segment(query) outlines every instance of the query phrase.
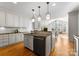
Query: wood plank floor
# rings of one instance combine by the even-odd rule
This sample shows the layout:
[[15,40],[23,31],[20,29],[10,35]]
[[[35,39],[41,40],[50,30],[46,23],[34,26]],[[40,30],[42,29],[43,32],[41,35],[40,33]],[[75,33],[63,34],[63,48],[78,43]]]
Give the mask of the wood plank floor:
[[74,47],[74,43],[73,42],[69,42],[68,35],[65,33],[61,34],[59,34],[57,38],[57,40],[55,44],[55,47],[50,54],[52,57],[52,55],[55,56],[74,56],[75,54]]
[[25,43],[21,42],[13,45],[7,46],[9,47],[0,48],[0,56],[36,56],[33,52],[28,49],[24,47],[24,44]]
[[[59,35],[55,44],[55,48],[51,50],[53,51],[50,53],[50,56],[74,56],[74,52],[73,47],[74,47],[73,43],[68,41],[68,38],[66,34],[62,34],[64,35]],[[31,51],[28,49],[24,47],[24,43],[22,42],[12,45],[2,48],[0,48],[0,56],[36,56],[36,54],[35,54]]]

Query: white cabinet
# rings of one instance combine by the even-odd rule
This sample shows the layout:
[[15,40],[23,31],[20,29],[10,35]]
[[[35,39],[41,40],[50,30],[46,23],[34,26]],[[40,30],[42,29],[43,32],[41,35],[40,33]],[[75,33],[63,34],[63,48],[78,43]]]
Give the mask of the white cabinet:
[[23,17],[20,17],[19,20],[19,26],[22,27],[23,27]]
[[26,47],[32,50],[33,52],[33,36],[29,35],[24,35],[24,43],[25,47]]
[[23,33],[15,33],[13,34],[4,34],[0,35],[0,47],[3,47],[8,46],[8,45],[17,43],[23,41],[24,37]]
[[3,47],[3,37],[4,36],[0,35],[0,47]]
[[3,42],[2,43],[4,47],[8,45],[8,34],[4,35],[3,36]]
[[5,26],[5,12],[1,11],[0,12],[0,26]]
[[20,33],[19,35],[20,41],[23,41],[24,40],[24,36],[23,33]]
[[[6,13],[6,26],[11,27],[22,27],[22,21],[20,21],[19,16],[15,15],[16,14]],[[21,26],[20,24],[21,22]]]
[[19,26],[22,27],[26,27],[27,25],[26,26],[27,22],[27,21],[25,17],[19,17]]
[[14,23],[14,18],[13,20],[14,16],[13,18],[14,15],[10,13],[6,13],[6,26],[8,26],[12,27]]
[[48,36],[46,39],[46,43],[45,41],[46,45],[46,52],[45,50],[46,54],[44,55],[48,56],[52,50],[51,51],[52,47],[51,44],[52,46],[51,36]]
[[33,36],[30,36],[29,45],[31,47],[29,47],[32,51],[33,49]]
[[23,25],[24,27],[28,27],[29,23],[29,22],[25,17],[23,20]]
[[9,34],[9,44],[13,44],[17,41],[15,41],[15,36],[17,35],[13,34]]
[[19,17],[16,15],[14,15],[14,16],[13,20],[14,18],[13,23],[14,28],[15,27],[19,27]]
[[15,40],[16,43],[19,42],[19,33],[16,33],[16,42]]
[[8,45],[8,35],[6,34],[4,35],[0,35],[0,47],[4,47]]
[[19,42],[23,41],[24,40],[24,36],[23,33],[16,33],[16,43]]
[[26,27],[26,20],[25,22],[26,19],[24,17],[16,15],[16,14],[9,13],[7,12],[5,13],[4,11],[0,11],[0,26],[15,27]]

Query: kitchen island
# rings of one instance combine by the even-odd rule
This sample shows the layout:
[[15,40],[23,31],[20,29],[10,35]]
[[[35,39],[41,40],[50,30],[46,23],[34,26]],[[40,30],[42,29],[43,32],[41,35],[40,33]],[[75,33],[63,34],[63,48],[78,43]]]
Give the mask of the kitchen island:
[[24,34],[24,43],[25,47],[29,48],[31,50],[37,54],[41,56],[48,56],[50,53],[52,49],[52,33],[50,32],[46,32],[38,31],[40,32],[35,32],[27,34]]

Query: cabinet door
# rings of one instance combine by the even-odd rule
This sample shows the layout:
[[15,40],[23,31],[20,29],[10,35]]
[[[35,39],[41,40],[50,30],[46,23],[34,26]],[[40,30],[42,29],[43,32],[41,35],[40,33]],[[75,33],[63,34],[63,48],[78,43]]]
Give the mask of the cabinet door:
[[3,47],[2,40],[1,38],[0,41],[0,47]]
[[0,11],[0,26],[5,26],[5,12]]
[[16,42],[15,39],[15,34],[9,34],[9,44],[14,44]]
[[29,47],[30,45],[29,50],[30,48],[33,52],[33,36],[30,36],[29,39]]
[[13,26],[15,27],[19,27],[19,17],[16,15],[15,14],[13,20],[14,18],[14,22]]
[[18,33],[14,34],[16,35],[15,39],[16,37],[15,41],[16,43],[19,42],[18,38],[19,40]]
[[0,35],[0,47],[3,47],[3,37],[4,36]]
[[26,35],[24,35],[24,46],[28,48],[29,48],[29,37]]
[[21,38],[20,37],[20,33],[17,33],[16,36],[16,44],[18,41],[19,43]]
[[28,27],[29,23],[29,22],[30,21],[25,18],[23,18],[23,27]]
[[2,41],[3,45],[3,46],[7,46],[8,44],[8,35],[3,35],[3,43]]
[[24,38],[24,43],[25,47],[29,48],[29,49],[33,50],[33,36],[31,36],[25,35]]
[[19,26],[22,27],[23,27],[23,17],[20,17],[19,20]]
[[16,42],[19,42],[24,40],[24,37],[22,33],[17,33],[16,36]]
[[46,39],[46,52],[45,50],[46,54],[44,54],[48,56],[50,53],[52,49],[52,44],[51,39],[52,41],[51,36],[48,36]]
[[7,13],[6,14],[6,26],[11,26],[12,27],[14,22],[13,19],[13,14]]
[[21,33],[19,34],[20,38],[20,41],[23,41],[24,40],[24,36],[23,33]]

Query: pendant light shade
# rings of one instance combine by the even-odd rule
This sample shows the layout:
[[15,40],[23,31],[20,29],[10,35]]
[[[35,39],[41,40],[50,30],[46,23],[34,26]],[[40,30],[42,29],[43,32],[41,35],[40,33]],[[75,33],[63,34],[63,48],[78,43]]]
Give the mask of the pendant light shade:
[[[38,10],[39,12],[38,16],[36,15],[34,9],[32,9],[33,14],[32,21],[33,22],[35,22],[35,19],[37,19],[37,21],[41,21],[42,18],[40,12],[40,8],[42,7],[38,6]],[[51,14],[49,10],[49,2],[46,2],[47,6],[47,11],[45,15],[46,20],[50,20],[51,18]],[[54,5],[55,5],[55,4],[54,3]]]
[[49,13],[46,14],[46,19],[49,20],[50,20],[51,17]]
[[35,13],[33,8],[32,11],[33,13],[32,22],[35,22],[35,18],[34,13]]
[[32,19],[32,22],[35,22],[35,19]]
[[46,16],[46,20],[50,20],[51,18],[51,16],[49,10],[49,2],[45,3],[47,4],[47,11]]
[[38,20],[39,21],[41,21],[40,9],[40,6],[38,6],[39,11]]

